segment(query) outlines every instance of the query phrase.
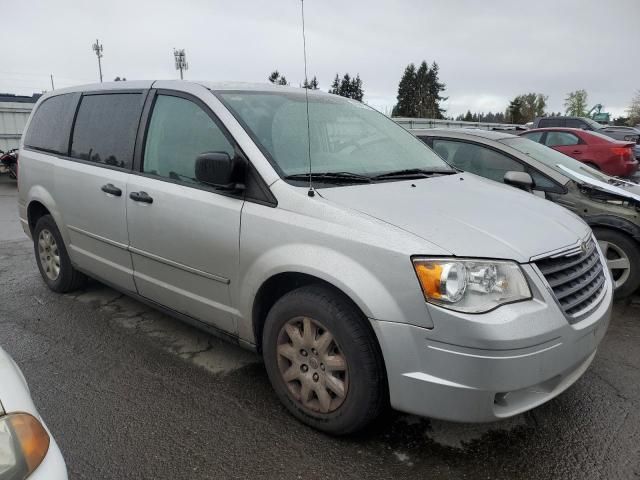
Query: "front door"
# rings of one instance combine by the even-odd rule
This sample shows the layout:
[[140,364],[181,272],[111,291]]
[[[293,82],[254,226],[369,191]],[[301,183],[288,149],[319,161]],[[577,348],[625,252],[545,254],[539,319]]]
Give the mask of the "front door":
[[195,159],[203,152],[224,152],[233,157],[237,152],[234,142],[215,117],[201,102],[178,93],[166,92],[155,95],[141,155],[142,164],[138,175],[132,175],[127,186],[127,220],[135,283],[139,294],[153,301],[231,333],[235,333],[234,317],[230,299],[230,283],[236,281],[239,258],[240,217],[243,199],[199,183],[195,178]]

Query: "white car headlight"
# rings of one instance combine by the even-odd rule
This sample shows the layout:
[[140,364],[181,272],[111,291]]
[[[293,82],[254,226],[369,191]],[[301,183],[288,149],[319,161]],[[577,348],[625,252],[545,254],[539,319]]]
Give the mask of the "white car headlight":
[[518,264],[511,261],[447,258],[412,258],[414,268],[423,292],[426,301],[453,310],[468,313],[483,313],[496,308],[501,305],[531,299],[531,292],[523,273]]

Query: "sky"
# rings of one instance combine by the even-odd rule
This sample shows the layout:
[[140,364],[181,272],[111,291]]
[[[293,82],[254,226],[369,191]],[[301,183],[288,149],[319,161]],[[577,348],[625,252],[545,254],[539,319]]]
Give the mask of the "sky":
[[[304,0],[309,76],[317,75],[321,89],[327,90],[336,73],[359,74],[364,82],[365,102],[387,113],[394,105],[399,80],[407,64],[436,61],[440,67],[440,79],[447,85],[445,108],[451,117],[467,111],[504,111],[510,99],[521,93],[540,92],[548,95],[548,110],[562,112],[565,94],[576,89],[587,89],[589,106],[599,102],[615,116],[622,115],[640,87],[640,0],[538,0],[534,2],[493,0]],[[304,80],[300,0],[153,0],[109,0],[102,2],[71,0],[0,0],[4,20],[0,35],[0,92],[27,94],[51,89],[50,73],[57,88],[98,81],[97,59],[91,47],[97,38],[104,45],[103,70],[105,81],[124,76],[128,79],[163,79],[179,77],[174,67],[173,48],[185,48],[189,67],[184,79],[201,80],[262,82],[276,68],[295,86]]]

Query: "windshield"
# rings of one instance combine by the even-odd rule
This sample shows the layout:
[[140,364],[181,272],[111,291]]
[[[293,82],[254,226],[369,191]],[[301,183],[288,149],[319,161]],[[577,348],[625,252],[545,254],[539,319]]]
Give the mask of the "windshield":
[[604,128],[603,125],[587,117],[585,117],[581,119],[588,124],[592,129],[597,130]]
[[335,96],[309,94],[309,135],[307,129],[307,109],[304,90],[300,92],[281,92],[221,91],[216,94],[241,122],[247,131],[283,177],[309,173],[309,152],[311,156],[311,171],[315,173],[346,173],[373,176],[395,171],[415,169],[450,172],[451,168],[422,142],[391,120],[360,102]]
[[594,179],[606,182],[613,178],[553,149],[526,138],[517,137],[513,138],[507,138],[500,140],[500,142],[517,150],[527,155],[566,176],[566,172],[557,166],[561,165],[571,170],[588,176]]

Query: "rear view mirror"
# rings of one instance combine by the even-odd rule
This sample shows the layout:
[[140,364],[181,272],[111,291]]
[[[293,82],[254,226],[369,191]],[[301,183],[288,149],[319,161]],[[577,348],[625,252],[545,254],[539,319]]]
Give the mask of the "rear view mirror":
[[533,179],[529,173],[516,171],[509,171],[504,174],[504,183],[529,192],[531,191],[534,185]]
[[226,152],[206,152],[201,154],[196,158],[195,171],[195,176],[198,181],[221,189],[230,190],[244,189],[245,160],[237,157],[231,158]]

